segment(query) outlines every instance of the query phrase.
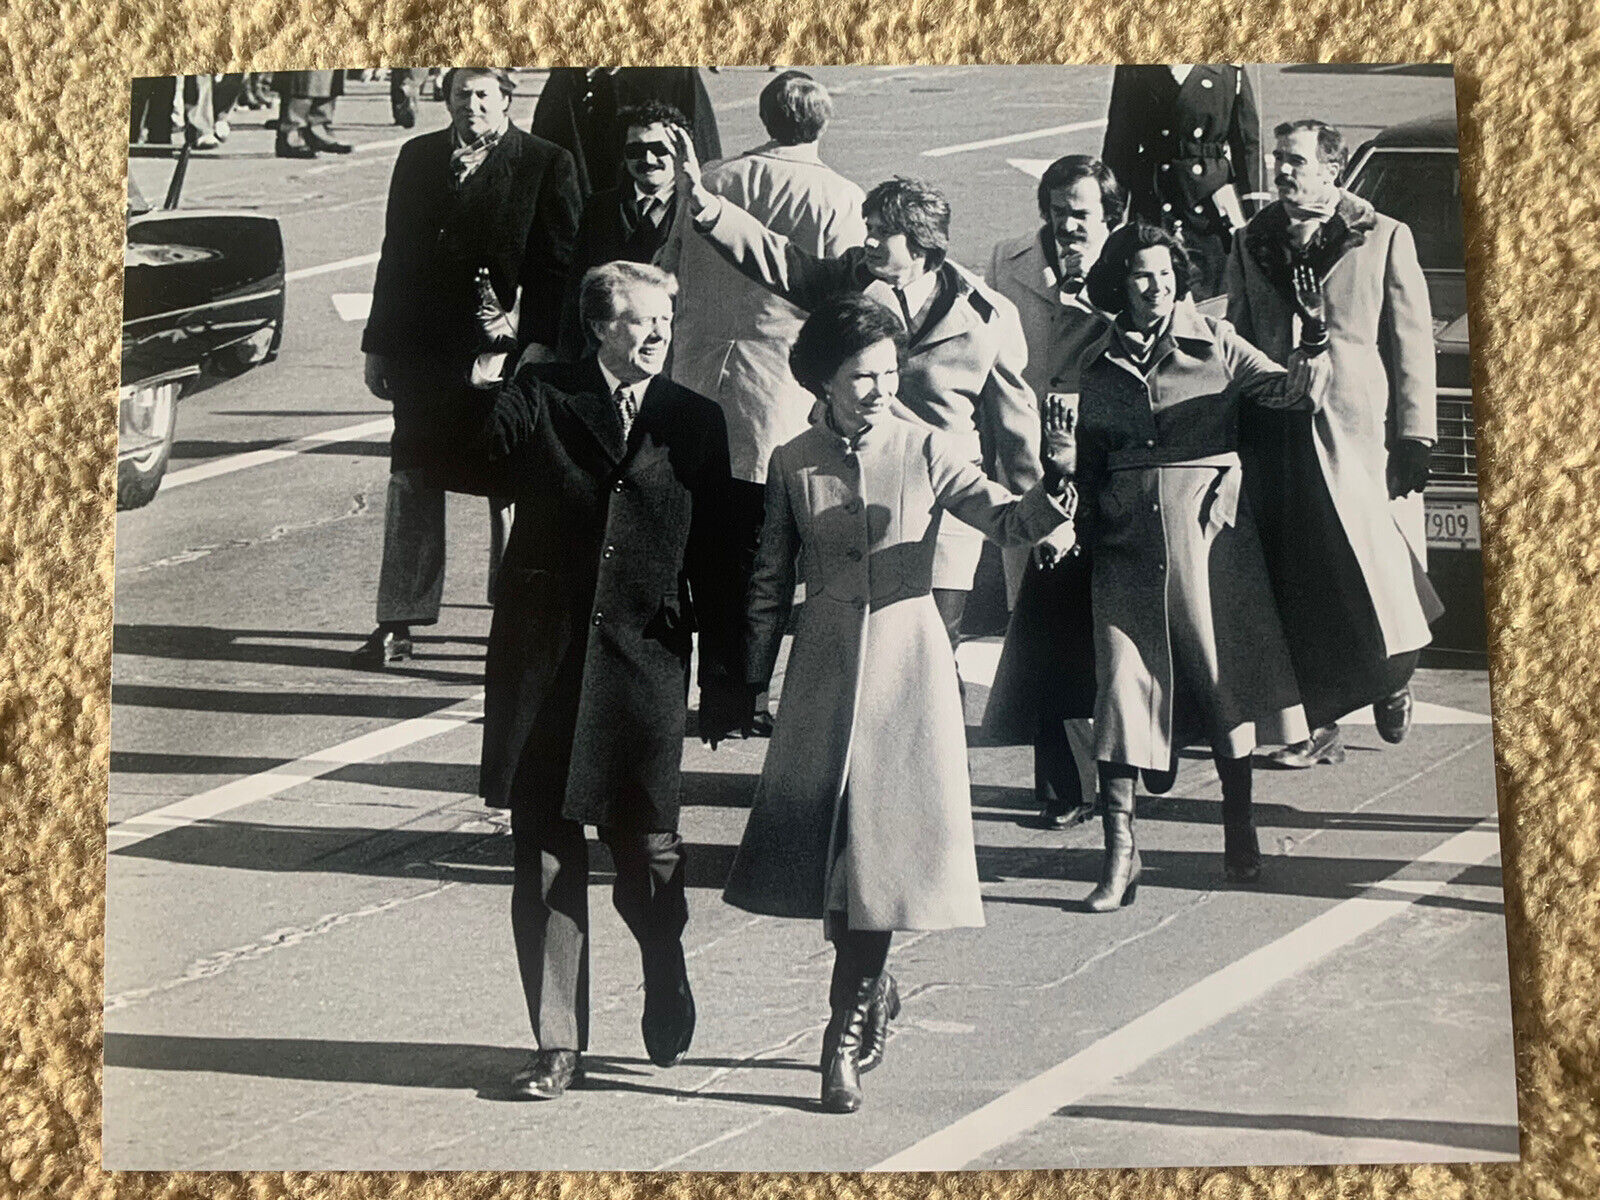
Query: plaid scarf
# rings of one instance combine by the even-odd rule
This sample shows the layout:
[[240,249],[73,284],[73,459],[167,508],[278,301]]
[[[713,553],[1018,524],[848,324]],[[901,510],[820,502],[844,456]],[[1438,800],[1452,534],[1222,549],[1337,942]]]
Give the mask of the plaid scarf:
[[461,188],[470,175],[479,168],[506,131],[506,127],[487,132],[469,143],[464,143],[459,132],[453,133],[453,147],[450,157],[453,186],[457,189]]

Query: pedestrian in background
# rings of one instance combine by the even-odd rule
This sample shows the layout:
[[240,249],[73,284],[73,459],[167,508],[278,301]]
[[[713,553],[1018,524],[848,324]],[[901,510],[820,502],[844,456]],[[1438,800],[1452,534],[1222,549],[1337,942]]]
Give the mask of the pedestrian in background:
[[[410,658],[412,626],[434,624],[439,618],[445,567],[445,495],[427,476],[430,464],[457,449],[439,430],[438,413],[470,403],[474,389],[498,387],[505,362],[552,359],[579,209],[576,173],[567,152],[509,125],[513,84],[507,70],[470,66],[449,72],[451,127],[412,138],[399,151],[390,185],[384,239],[374,283],[372,308],[362,341],[367,385],[374,395],[392,402],[395,416],[375,629],[354,657],[355,665],[372,668]],[[491,505],[491,519],[499,529],[500,506]]]
[[806,585],[769,752],[723,897],[731,904],[761,914],[821,920],[836,950],[821,1059],[821,1104],[829,1112],[854,1112],[863,1104],[859,1073],[877,1066],[900,998],[886,963],[892,932],[982,926],[962,703],[933,586],[938,528],[948,515],[1003,544],[1031,544],[1069,521],[1077,498],[1056,460],[1023,498],[991,480],[947,436],[892,414],[906,338],[900,320],[874,299],[847,291],[820,301],[799,332],[791,354],[792,372],[823,406],[818,423],[774,451],[767,477],[765,522],[749,595],[744,678],[753,693],[767,688],[787,629],[797,581]]
[[[1068,552],[1047,539],[1031,554],[1007,553],[1008,584],[1013,585],[1014,609],[984,715],[984,732],[994,744],[1033,744],[1035,797],[1044,826],[1061,829],[1088,819],[1093,814],[1096,789],[1091,718],[1094,706],[1093,626],[1090,617],[1090,558],[1076,539]],[[1111,231],[1122,223],[1127,197],[1110,170],[1091,155],[1067,155],[1050,164],[1037,185],[1039,228],[994,247],[988,277],[990,284],[1016,306],[1029,352],[1023,378],[1038,395],[1078,396],[1082,357],[1104,332],[1108,319],[1085,296],[1085,282]]]
[[[720,403],[727,421],[730,445],[732,520],[748,563],[753,561],[762,523],[766,473],[772,450],[805,430],[816,399],[789,371],[788,354],[805,316],[794,304],[736,270],[685,222],[661,263],[680,280],[680,302],[671,372],[675,381]],[[817,258],[835,257],[865,241],[861,188],[821,162],[818,144],[832,116],[832,100],[825,88],[804,72],[788,70],[762,88],[758,111],[770,139],[760,146],[705,169],[702,177],[707,190],[741,207],[766,226]],[[753,732],[771,732],[766,697],[759,699]]]
[[1243,67],[1236,64],[1176,64],[1115,67],[1101,158],[1128,192],[1133,217],[1177,231],[1194,265],[1193,296],[1199,302],[1222,293],[1222,275],[1234,230],[1245,224],[1244,204],[1260,187],[1260,120],[1251,83]]
[[[1436,364],[1429,293],[1410,229],[1337,185],[1347,158],[1342,133],[1325,122],[1309,119],[1283,123],[1275,129],[1274,181],[1280,197],[1258,214],[1237,240],[1228,264],[1229,317],[1241,335],[1282,363],[1298,339],[1327,338],[1331,391],[1313,420],[1290,417],[1255,422],[1257,504],[1268,527],[1265,542],[1274,570],[1313,734],[1271,755],[1279,766],[1302,768],[1344,760],[1339,718],[1370,703],[1380,737],[1397,744],[1409,729],[1413,704],[1408,684],[1442,607],[1426,576],[1422,497],[1436,435]],[[1325,296],[1325,311],[1309,325],[1296,296],[1295,275],[1308,272]]]
[[280,96],[280,112],[277,120],[275,153],[278,158],[313,159],[321,153],[348,154],[353,148],[335,137],[333,129],[337,97],[343,92],[343,70],[312,70],[277,72],[274,77],[274,86]]

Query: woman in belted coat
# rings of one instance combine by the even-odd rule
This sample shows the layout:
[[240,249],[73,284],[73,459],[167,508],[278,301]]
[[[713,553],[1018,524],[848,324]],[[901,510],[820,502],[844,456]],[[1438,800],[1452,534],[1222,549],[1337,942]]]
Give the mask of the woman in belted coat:
[[[809,430],[773,451],[766,486],[766,518],[748,597],[746,683],[764,691],[773,672],[798,577],[807,590],[788,664],[770,750],[725,891],[727,901],[750,912],[822,920],[836,951],[822,1061],[822,1106],[846,1113],[860,1107],[859,1071],[876,1065],[899,995],[884,966],[892,932],[983,925],[971,817],[963,716],[955,668],[932,588],[936,544],[945,511],[1005,545],[1035,543],[1071,518],[1077,498],[1055,462],[1023,498],[990,481],[947,436],[893,414],[905,337],[899,320],[873,298],[847,293],[819,303],[798,334],[790,355],[794,376],[821,400],[821,417]],[[1059,415],[1045,433],[1059,441]]]
[[1178,749],[1194,741],[1209,742],[1222,784],[1226,873],[1235,881],[1254,881],[1261,869],[1251,801],[1251,755],[1258,741],[1281,743],[1306,737],[1305,718],[1250,507],[1241,494],[1242,472],[1237,448],[1240,405],[1305,408],[1313,376],[1325,382],[1324,361],[1297,351],[1288,374],[1221,321],[1199,315],[1188,298],[1190,265],[1174,235],[1141,222],[1113,233],[1087,280],[1090,301],[1116,319],[1086,353],[1080,373],[1081,403],[1077,451],[1085,511],[1078,527],[1091,548],[1097,691],[1095,725],[1107,853],[1100,883],[1085,903],[1093,911],[1107,911],[1134,899],[1140,866],[1133,838],[1134,781],[1139,769],[1170,772]]

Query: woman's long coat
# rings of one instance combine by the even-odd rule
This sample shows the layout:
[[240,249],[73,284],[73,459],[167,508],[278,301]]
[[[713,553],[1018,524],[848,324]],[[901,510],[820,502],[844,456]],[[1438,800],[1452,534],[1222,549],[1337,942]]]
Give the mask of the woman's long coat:
[[1307,736],[1305,720],[1249,503],[1244,497],[1237,445],[1239,408],[1246,401],[1287,408],[1286,373],[1222,322],[1202,316],[1182,301],[1143,371],[1129,361],[1112,329],[1084,358],[1078,440],[1079,473],[1091,550],[1097,684],[1096,755],[1102,761],[1166,770],[1179,746],[1201,739],[1228,756],[1241,756],[1261,742],[1287,743]]
[[1038,486],[1021,499],[991,481],[938,434],[900,419],[883,418],[852,442],[820,423],[775,451],[768,471],[765,525],[750,594],[746,641],[747,681],[764,685],[774,669],[797,578],[806,585],[771,744],[745,833],[730,874],[725,899],[750,911],[789,917],[824,917],[825,891],[841,835],[850,929],[899,930],[978,926],[983,923],[973,840],[964,722],[953,656],[930,589],[942,514],[948,512],[1005,545],[1037,542],[1067,518]]

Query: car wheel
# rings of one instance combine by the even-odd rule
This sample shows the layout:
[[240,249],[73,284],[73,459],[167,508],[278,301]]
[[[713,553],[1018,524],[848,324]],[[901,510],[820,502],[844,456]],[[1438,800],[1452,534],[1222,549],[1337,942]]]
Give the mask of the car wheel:
[[174,440],[177,403],[182,384],[176,380],[158,384],[132,387],[121,400],[119,419],[121,436],[141,447],[126,457],[118,457],[117,504],[119,509],[135,509],[148,504],[156,495],[166,471]]

